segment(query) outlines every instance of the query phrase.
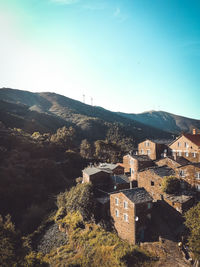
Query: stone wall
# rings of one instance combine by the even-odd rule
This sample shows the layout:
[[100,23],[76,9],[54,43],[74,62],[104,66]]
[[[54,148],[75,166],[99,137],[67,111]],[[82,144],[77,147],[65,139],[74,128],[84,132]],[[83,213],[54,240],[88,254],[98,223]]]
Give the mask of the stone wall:
[[151,196],[152,196],[154,200],[162,200],[163,198],[162,183],[163,178],[157,175],[149,170],[145,170],[138,173],[138,187],[143,187],[145,188],[147,192],[149,192]]
[[[133,203],[123,194],[120,192],[121,193],[111,194],[110,197],[110,210],[111,216],[113,219],[115,228],[120,238],[127,240],[129,243],[134,244],[136,243],[135,234],[135,207]],[[124,207],[124,201],[128,201],[128,207],[126,210]],[[124,214],[128,214],[128,221],[127,223],[124,219]],[[116,206],[115,199],[116,198],[118,198],[119,202],[118,206],[117,204]],[[116,216],[116,210],[120,211],[119,212],[119,217]]]
[[[197,173],[200,173],[200,166],[190,165],[185,165],[187,166],[182,166],[176,169],[176,177],[178,177],[182,179],[187,183],[191,185],[193,187],[197,188],[197,184],[198,185],[200,186],[200,177],[198,180]],[[182,174],[181,176],[181,172],[182,170]],[[184,170],[184,175],[183,173]]]
[[123,158],[124,171],[125,173],[129,173],[130,171],[130,155],[125,155]]

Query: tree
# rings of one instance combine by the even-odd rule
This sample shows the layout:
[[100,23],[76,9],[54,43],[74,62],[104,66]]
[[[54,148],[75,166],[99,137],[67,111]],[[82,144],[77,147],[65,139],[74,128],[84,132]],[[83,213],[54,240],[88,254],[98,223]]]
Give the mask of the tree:
[[190,232],[188,240],[188,242],[190,249],[194,254],[195,258],[198,260],[200,260],[200,203],[197,204],[197,205],[193,207],[188,211],[186,212],[184,216],[186,220],[185,223],[185,224],[188,228]]
[[64,127],[58,129],[56,133],[57,134],[52,135],[50,141],[51,139],[51,142],[64,146],[64,147],[69,149],[74,147],[74,143],[76,136],[76,132],[74,128],[72,127],[67,128],[67,127],[64,126]]
[[82,141],[80,147],[80,153],[82,157],[87,158],[91,158],[92,156],[92,147],[90,143],[85,139],[83,140]]
[[180,180],[173,176],[166,176],[168,177],[164,177],[162,183],[162,188],[163,192],[170,194],[177,193],[179,191],[180,187]]
[[15,230],[14,224],[12,223],[10,215],[7,215],[4,219],[2,218],[4,217],[0,216],[0,260],[0,266],[22,266],[23,258],[25,254],[25,251],[23,247],[23,243],[21,238],[19,234]]
[[99,160],[111,162],[116,162],[120,160],[121,153],[121,149],[120,148],[116,143],[104,141],[105,140],[98,140],[94,142],[95,148],[95,155]]

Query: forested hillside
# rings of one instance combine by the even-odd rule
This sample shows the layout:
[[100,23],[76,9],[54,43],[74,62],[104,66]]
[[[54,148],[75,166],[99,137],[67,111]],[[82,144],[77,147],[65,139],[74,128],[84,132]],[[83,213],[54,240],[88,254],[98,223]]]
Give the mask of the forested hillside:
[[57,128],[64,126],[72,126],[78,131],[77,139],[80,143],[84,138],[89,141],[106,140],[118,143],[125,149],[129,150],[140,141],[146,138],[167,138],[171,139],[172,135],[154,127],[148,126],[135,120],[129,119],[110,111],[104,109],[100,107],[91,106],[75,100],[53,93],[33,93],[25,91],[2,88],[0,91],[0,99],[2,104],[0,111],[0,118],[7,127],[14,127],[21,128],[30,133],[37,131],[42,133],[49,132],[55,132]]

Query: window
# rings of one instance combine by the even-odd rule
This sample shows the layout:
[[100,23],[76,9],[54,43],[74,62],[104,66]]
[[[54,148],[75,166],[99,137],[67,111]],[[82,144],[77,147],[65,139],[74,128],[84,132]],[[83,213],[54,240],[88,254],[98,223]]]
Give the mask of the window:
[[141,154],[143,155],[144,154],[144,150],[142,148],[141,150]]
[[123,202],[124,206],[124,209],[128,209],[128,202],[126,201]]
[[115,213],[116,217],[119,217],[119,210],[117,209],[116,208]]
[[181,147],[181,143],[179,141],[177,144],[178,147]]
[[131,173],[134,174],[134,170],[132,169],[131,168]]
[[152,206],[151,203],[148,203],[147,206],[148,209],[151,209]]
[[196,185],[197,192],[198,190],[200,193],[200,185]]
[[196,152],[193,152],[192,155],[192,157],[196,158]]
[[184,170],[181,170],[179,173],[179,174],[181,177],[185,177],[185,173]]
[[187,142],[185,142],[184,145],[187,149],[189,146]]
[[189,154],[186,150],[185,155],[187,158],[189,155]]
[[147,155],[150,155],[151,153],[150,149],[147,149]]
[[196,174],[196,178],[199,179],[200,179],[200,172],[197,172]]
[[128,214],[124,213],[124,217],[123,215],[124,219],[125,220],[123,221],[128,222]]
[[149,147],[150,143],[149,145],[149,141],[146,141],[145,144],[146,147]]
[[115,205],[117,205],[118,207],[119,203],[119,199],[117,198],[115,198]]
[[152,180],[151,182],[151,186],[154,186],[154,182]]
[[178,151],[178,156],[182,156],[182,152],[180,151]]

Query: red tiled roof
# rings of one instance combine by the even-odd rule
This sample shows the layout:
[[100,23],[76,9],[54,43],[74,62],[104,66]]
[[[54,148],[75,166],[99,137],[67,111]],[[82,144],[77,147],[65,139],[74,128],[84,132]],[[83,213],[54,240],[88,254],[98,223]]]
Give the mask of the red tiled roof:
[[194,134],[182,134],[192,142],[198,146],[200,146],[200,134],[192,135]]

